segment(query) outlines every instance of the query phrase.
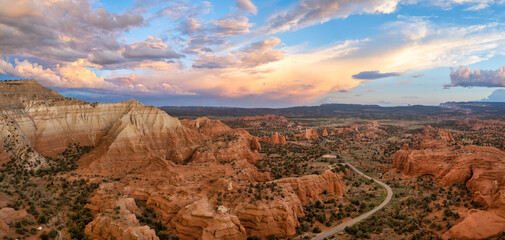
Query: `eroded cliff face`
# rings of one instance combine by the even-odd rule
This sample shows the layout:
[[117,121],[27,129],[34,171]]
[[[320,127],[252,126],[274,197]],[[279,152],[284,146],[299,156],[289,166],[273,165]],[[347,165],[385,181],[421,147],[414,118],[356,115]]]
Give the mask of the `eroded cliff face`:
[[343,197],[343,187],[341,183],[339,175],[336,174],[330,171],[327,171],[320,175],[310,175],[297,178],[287,178],[278,180],[279,183],[285,183],[289,184],[303,204],[306,204],[318,198],[318,196],[324,192],[327,192],[333,194],[338,197]]
[[424,129],[421,141],[415,146],[411,148],[405,146],[393,155],[393,172],[398,171],[401,177],[412,177],[424,175],[430,175],[437,179],[442,186],[449,186],[455,184],[464,183],[474,194],[473,200],[480,203],[486,207],[486,211],[474,209],[470,210],[468,216],[460,223],[456,225],[443,235],[444,238],[469,239],[480,239],[493,236],[505,230],[505,203],[504,199],[505,185],[505,152],[492,147],[472,146],[461,146],[456,144],[449,130],[437,129],[428,126]]
[[[298,218],[304,215],[302,205],[316,199],[324,191],[341,198],[343,191],[339,176],[330,172],[320,175],[273,181],[268,173],[260,173],[253,164],[259,157],[258,151],[261,147],[256,138],[243,129],[232,129],[221,122],[204,118],[180,121],[151,106],[146,106],[134,100],[115,104],[93,104],[65,98],[33,82],[0,83],[3,101],[13,98],[12,103],[1,105],[0,114],[0,162],[8,161],[14,156],[16,163],[27,170],[45,169],[52,164],[50,159],[65,150],[69,144],[79,143],[84,146],[91,146],[92,150],[81,158],[72,178],[76,177],[99,183],[99,187],[93,194],[87,207],[92,211],[94,218],[85,228],[85,232],[91,239],[158,239],[156,231],[141,219],[145,208],[152,208],[158,221],[170,232],[184,239],[244,239],[251,236],[264,237],[270,235],[293,236],[299,223]],[[22,92],[23,85],[28,85],[29,90]],[[254,190],[254,194],[247,193]]]

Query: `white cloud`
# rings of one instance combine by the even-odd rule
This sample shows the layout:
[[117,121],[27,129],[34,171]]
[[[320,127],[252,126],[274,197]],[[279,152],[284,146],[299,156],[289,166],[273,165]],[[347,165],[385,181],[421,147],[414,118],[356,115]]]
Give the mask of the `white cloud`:
[[[474,11],[479,10],[481,10],[489,7],[495,4],[504,4],[505,1],[501,0],[447,0],[443,1],[437,0],[429,0],[428,3],[432,5],[440,7],[446,10],[450,10],[451,9],[455,6],[460,6],[462,5],[467,6],[466,10]],[[412,1],[410,2],[419,3],[427,3],[423,1]]]
[[445,85],[446,88],[459,86],[464,87],[505,87],[505,67],[501,67],[497,70],[482,70],[476,69],[473,73],[469,66],[465,67],[461,66],[455,70],[451,68],[450,78],[452,83]]
[[257,14],[257,7],[249,0],[235,0],[236,4],[238,8],[244,11],[250,12],[254,14]]
[[301,0],[283,11],[276,13],[268,19],[267,24],[261,29],[260,33],[274,33],[292,30],[296,30],[302,28],[328,21],[337,18],[345,18],[351,15],[358,14],[388,14],[394,12],[400,0]]
[[41,1],[37,0],[0,0],[0,47],[0,54],[11,54],[29,56],[55,62],[69,62],[82,58],[86,58],[90,52],[106,50],[116,50],[120,48],[119,37],[123,32],[142,25],[144,21],[143,17],[137,14],[119,14],[111,13],[104,9],[93,9],[86,0]]
[[210,55],[204,56],[196,60],[193,66],[197,68],[228,68],[232,67],[237,68],[249,68],[280,60],[284,58],[284,54],[281,50],[273,49],[281,43],[280,39],[274,37],[270,37],[264,40],[252,43],[250,46],[238,51],[231,52],[223,56]]

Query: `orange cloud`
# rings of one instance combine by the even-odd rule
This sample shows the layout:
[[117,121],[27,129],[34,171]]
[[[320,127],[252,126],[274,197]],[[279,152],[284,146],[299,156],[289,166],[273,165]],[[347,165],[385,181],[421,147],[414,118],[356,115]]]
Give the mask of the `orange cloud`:
[[63,84],[59,87],[85,88],[104,88],[105,86],[104,77],[97,77],[95,72],[85,67],[71,64],[66,64],[62,66],[58,65],[57,68],[58,72],[62,79]]

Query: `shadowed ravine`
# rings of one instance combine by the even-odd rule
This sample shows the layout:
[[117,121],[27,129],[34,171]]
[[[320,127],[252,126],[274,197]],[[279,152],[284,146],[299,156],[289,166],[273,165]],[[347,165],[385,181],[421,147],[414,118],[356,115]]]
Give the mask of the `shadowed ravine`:
[[[347,227],[349,227],[367,218],[376,212],[380,210],[388,204],[392,198],[393,192],[390,186],[376,179],[374,179],[360,171],[348,162],[343,163],[350,167],[354,171],[368,180],[373,179],[373,181],[385,188],[387,192],[387,195],[385,199],[381,204],[369,211],[363,214],[344,223],[338,225],[332,228],[322,232],[314,237],[313,240],[322,240],[342,231]],[[326,138],[323,138],[323,141],[321,145],[324,149],[328,150],[332,154],[337,154],[325,147],[326,142]]]

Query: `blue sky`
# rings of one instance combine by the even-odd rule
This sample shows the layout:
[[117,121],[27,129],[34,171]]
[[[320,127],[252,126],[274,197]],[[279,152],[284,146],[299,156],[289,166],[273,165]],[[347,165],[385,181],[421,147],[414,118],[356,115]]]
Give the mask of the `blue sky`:
[[505,100],[501,98],[505,84],[504,52],[505,38],[505,2],[501,0],[451,0],[447,1],[391,0],[278,0],[160,1],[65,0],[47,1],[25,0],[14,1],[0,0],[3,7],[0,11],[0,79],[35,79],[45,86],[56,89],[64,95],[94,102],[115,102],[134,98],[144,103],[159,106],[169,105],[265,107],[278,107],[327,103],[349,103],[378,104],[388,106],[414,104],[436,105],[446,101]]

